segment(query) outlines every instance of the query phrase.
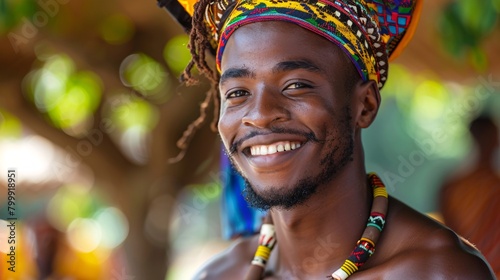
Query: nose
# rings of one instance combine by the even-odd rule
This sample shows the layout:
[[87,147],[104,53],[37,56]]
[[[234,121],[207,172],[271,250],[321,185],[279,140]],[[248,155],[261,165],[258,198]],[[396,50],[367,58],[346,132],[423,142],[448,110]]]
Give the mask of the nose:
[[263,91],[255,94],[248,111],[242,119],[242,123],[247,126],[253,126],[259,128],[268,128],[272,123],[285,121],[290,119],[290,113],[286,106],[287,102],[286,98],[280,93],[263,90]]

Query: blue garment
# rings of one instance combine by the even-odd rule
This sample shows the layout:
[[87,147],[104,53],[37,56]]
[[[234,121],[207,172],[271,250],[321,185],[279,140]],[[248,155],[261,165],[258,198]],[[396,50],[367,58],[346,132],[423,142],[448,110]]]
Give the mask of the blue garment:
[[261,224],[266,212],[255,209],[249,206],[243,197],[242,192],[245,186],[245,182],[241,176],[235,171],[226,154],[222,152],[221,159],[221,169],[223,189],[222,197],[221,201],[222,203],[221,220],[223,237],[226,239],[231,239],[243,236],[249,236],[259,232]]

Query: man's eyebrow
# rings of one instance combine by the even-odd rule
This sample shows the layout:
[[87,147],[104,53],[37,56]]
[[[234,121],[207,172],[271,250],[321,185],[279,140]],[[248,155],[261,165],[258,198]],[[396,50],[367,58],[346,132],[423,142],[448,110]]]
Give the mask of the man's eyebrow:
[[255,73],[251,71],[247,68],[229,68],[228,70],[224,71],[220,78],[220,84],[221,84],[225,83],[228,79],[233,78],[255,78]]
[[313,63],[306,60],[295,60],[291,61],[284,61],[279,63],[275,66],[273,68],[273,72],[280,72],[296,70],[301,69],[313,72],[321,72],[321,69]]

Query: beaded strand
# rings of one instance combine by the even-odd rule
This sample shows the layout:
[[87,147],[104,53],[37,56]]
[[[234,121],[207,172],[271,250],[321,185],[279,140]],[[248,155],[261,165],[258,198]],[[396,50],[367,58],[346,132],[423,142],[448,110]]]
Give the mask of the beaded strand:
[[245,280],[249,280],[260,279],[269,258],[270,254],[276,243],[275,230],[272,220],[271,215],[269,214],[264,218],[264,223],[261,228],[259,241],[259,245],[255,254],[254,258],[251,263],[252,264],[246,276]]
[[388,206],[388,195],[384,185],[378,176],[374,173],[368,174],[368,178],[373,189],[373,197],[374,195],[372,206],[371,213],[368,219],[367,225],[362,235],[361,239],[357,242],[356,246],[349,256],[345,261],[343,265],[330,276],[327,278],[338,280],[345,280],[359,269],[369,258],[375,252],[375,245],[385,225],[385,216]]

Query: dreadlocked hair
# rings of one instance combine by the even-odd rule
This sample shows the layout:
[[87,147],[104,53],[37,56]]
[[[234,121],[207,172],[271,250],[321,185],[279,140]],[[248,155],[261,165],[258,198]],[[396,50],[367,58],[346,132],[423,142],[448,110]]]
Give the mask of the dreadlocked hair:
[[210,50],[210,36],[203,20],[208,6],[214,0],[200,0],[194,6],[194,10],[192,24],[192,28],[189,35],[189,40],[188,47],[192,58],[181,75],[180,80],[189,86],[198,83],[197,79],[193,77],[192,72],[195,66],[201,74],[207,77],[211,85],[210,89],[206,92],[206,96],[204,100],[200,105],[200,113],[198,118],[190,124],[176,144],[181,151],[176,157],[169,160],[171,164],[179,161],[183,158],[190,143],[193,138],[195,133],[206,122],[207,109],[212,101],[214,105],[214,117],[211,124],[211,129],[217,132],[217,124],[219,116],[220,100],[218,93],[219,73],[208,66],[206,59],[206,52]]

